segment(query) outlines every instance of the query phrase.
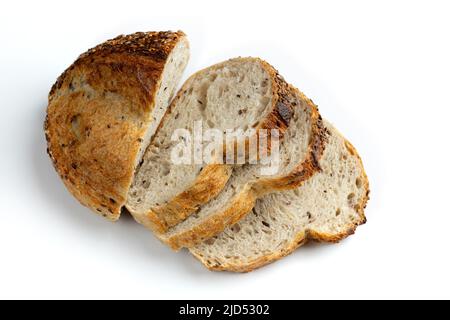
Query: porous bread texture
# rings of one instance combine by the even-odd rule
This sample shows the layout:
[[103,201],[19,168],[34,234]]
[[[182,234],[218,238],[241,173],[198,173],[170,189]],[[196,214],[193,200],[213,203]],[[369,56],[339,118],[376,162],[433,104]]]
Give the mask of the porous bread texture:
[[198,72],[188,79],[172,103],[142,161],[138,168],[128,196],[127,207],[138,222],[158,233],[163,233],[173,226],[184,220],[197,210],[200,206],[216,196],[224,187],[232,172],[232,166],[224,164],[174,164],[171,159],[172,149],[180,142],[171,140],[176,129],[184,129],[193,134],[195,121],[201,121],[204,129],[218,129],[222,131],[229,129],[278,129],[283,132],[286,128],[291,116],[292,108],[285,100],[290,91],[285,81],[268,63],[256,58],[235,58],[213,66]]
[[312,240],[328,242],[337,242],[354,233],[357,227],[366,222],[364,210],[369,197],[369,184],[361,160],[353,146],[327,122],[327,127],[330,133],[330,137],[320,164],[322,171],[296,189],[270,194],[258,200],[251,213],[235,225],[229,227],[222,233],[190,249],[191,253],[210,269],[220,271],[248,272],[277,260],[289,254],[308,240]]
[[326,140],[325,130],[316,106],[305,96],[296,89],[291,87],[292,94],[289,101],[294,107],[294,112],[289,125],[280,143],[279,152],[280,163],[277,173],[269,176],[264,176],[262,170],[265,165],[261,163],[256,164],[249,164],[235,168],[223,191],[216,197],[203,206],[193,215],[170,229],[165,233],[157,236],[175,250],[185,247],[191,247],[221,232],[228,226],[237,222],[252,209],[257,199],[265,194],[279,190],[294,188],[306,180],[319,170],[317,160],[321,157]]
[[96,47],[81,55],[57,80],[50,92],[45,125],[45,132],[48,145],[48,152],[57,171],[68,189],[83,205],[112,220],[117,220],[125,202],[135,169],[140,159],[168,106],[187,63],[189,55],[189,47],[185,34],[181,32],[142,32],[115,38]]

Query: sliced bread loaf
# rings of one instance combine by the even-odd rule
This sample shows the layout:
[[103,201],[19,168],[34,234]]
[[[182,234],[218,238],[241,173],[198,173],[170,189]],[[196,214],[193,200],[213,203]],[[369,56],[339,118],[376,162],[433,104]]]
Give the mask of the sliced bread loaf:
[[337,242],[354,233],[357,226],[365,223],[364,209],[368,200],[369,190],[368,180],[361,161],[354,147],[339,134],[331,125],[327,124],[330,135],[324,154],[320,162],[321,171],[299,188],[268,195],[258,200],[251,213],[235,225],[229,227],[222,233],[190,249],[191,253],[196,257],[207,267],[212,270],[243,272],[248,272],[284,257],[309,240],[329,242]]
[[196,213],[177,225],[169,229],[166,233],[158,234],[159,238],[175,250],[185,247],[191,247],[222,232],[225,228],[237,222],[254,207],[256,199],[268,193],[296,187],[315,174],[319,169],[318,160],[321,158],[326,141],[326,131],[323,126],[321,118],[315,105],[309,99],[296,89],[291,87],[292,94],[288,103],[294,106],[293,113],[289,126],[285,133],[280,145],[278,173],[268,176],[261,175],[264,164],[249,164],[235,168],[223,191],[215,198],[201,207]]
[[149,32],[117,37],[98,46],[81,55],[59,78],[50,91],[45,128],[45,132],[48,144],[48,152],[57,170],[70,192],[83,204],[100,214],[112,220],[118,219],[122,208],[125,202],[135,169],[158,126],[173,96],[189,57],[189,45],[183,32]]
[[288,85],[275,69],[262,60],[254,58],[236,58],[213,66],[198,72],[188,79],[172,103],[138,169],[128,196],[127,208],[138,222],[159,233],[164,233],[171,227],[183,221],[222,190],[230,176],[232,169],[231,165],[217,164],[174,164],[171,158],[172,150],[178,142],[172,140],[172,136],[176,129],[184,129],[193,134],[195,121],[201,121],[204,129],[218,129],[222,131],[229,129],[278,129],[282,132],[286,130],[292,114],[292,106],[290,100],[291,92]]

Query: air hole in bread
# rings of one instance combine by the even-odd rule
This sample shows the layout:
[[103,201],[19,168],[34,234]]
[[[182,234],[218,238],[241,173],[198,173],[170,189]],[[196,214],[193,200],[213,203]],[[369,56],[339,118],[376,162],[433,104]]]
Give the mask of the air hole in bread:
[[265,227],[270,228],[270,224],[265,221],[262,221],[262,223]]
[[341,215],[341,210],[339,207],[336,211],[335,216],[336,214],[336,218],[337,217]]
[[248,109],[246,108],[242,109],[241,108],[238,112],[238,115],[242,115],[247,113]]
[[232,226],[231,229],[234,233],[238,233],[241,229],[239,225],[240,224],[236,224]]
[[360,178],[357,178],[355,182],[356,186],[359,188],[361,188],[362,184],[362,182]]

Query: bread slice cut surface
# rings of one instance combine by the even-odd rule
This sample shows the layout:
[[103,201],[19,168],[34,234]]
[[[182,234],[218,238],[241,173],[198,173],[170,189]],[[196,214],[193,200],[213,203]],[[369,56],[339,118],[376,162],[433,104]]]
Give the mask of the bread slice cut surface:
[[296,189],[271,194],[259,199],[250,214],[239,222],[229,227],[222,233],[190,249],[191,253],[211,270],[241,272],[248,272],[277,260],[289,254],[308,240],[312,240],[328,242],[337,242],[354,233],[356,227],[364,223],[366,219],[363,211],[368,200],[369,190],[368,180],[361,161],[353,146],[329,124],[327,125],[330,135],[324,154],[320,162],[322,171]]
[[279,152],[279,167],[275,174],[267,176],[261,173],[266,164],[261,163],[255,164],[249,164],[235,168],[223,191],[215,198],[203,206],[193,215],[184,221],[169,229],[166,233],[157,235],[160,239],[174,249],[177,250],[183,247],[191,247],[221,232],[227,227],[237,222],[254,207],[256,200],[263,195],[280,190],[295,188],[315,174],[319,170],[318,161],[322,155],[326,140],[326,133],[316,106],[309,99],[296,89],[292,87],[289,102],[293,107],[293,115],[289,125],[280,143]]
[[172,103],[143,159],[138,169],[128,196],[127,207],[137,221],[158,233],[164,233],[170,228],[183,221],[220,192],[228,181],[232,171],[231,165],[204,163],[174,164],[172,156],[173,149],[179,143],[171,138],[178,128],[193,134],[195,121],[200,121],[204,129],[217,129],[221,131],[241,129],[245,131],[250,128],[258,129],[279,129],[281,133],[285,131],[292,115],[292,106],[288,103],[289,86],[273,67],[258,58],[236,58],[210,67],[198,72],[188,79]]

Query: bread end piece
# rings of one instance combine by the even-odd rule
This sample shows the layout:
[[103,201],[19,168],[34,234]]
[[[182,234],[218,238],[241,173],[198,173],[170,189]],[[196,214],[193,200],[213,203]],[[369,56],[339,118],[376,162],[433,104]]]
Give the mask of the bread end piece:
[[[118,220],[122,208],[126,200],[127,194],[139,156],[149,140],[148,131],[157,125],[159,115],[155,109],[156,103],[169,97],[170,93],[162,94],[164,88],[160,87],[163,81],[164,71],[175,47],[182,47],[186,60],[188,55],[188,45],[185,33],[180,32],[141,32],[125,36],[120,36],[101,44],[81,55],[58,79],[49,92],[47,114],[44,126],[48,153],[54,166],[67,188],[81,203],[95,212],[113,221]],[[178,72],[181,74],[185,67],[184,61]]]

